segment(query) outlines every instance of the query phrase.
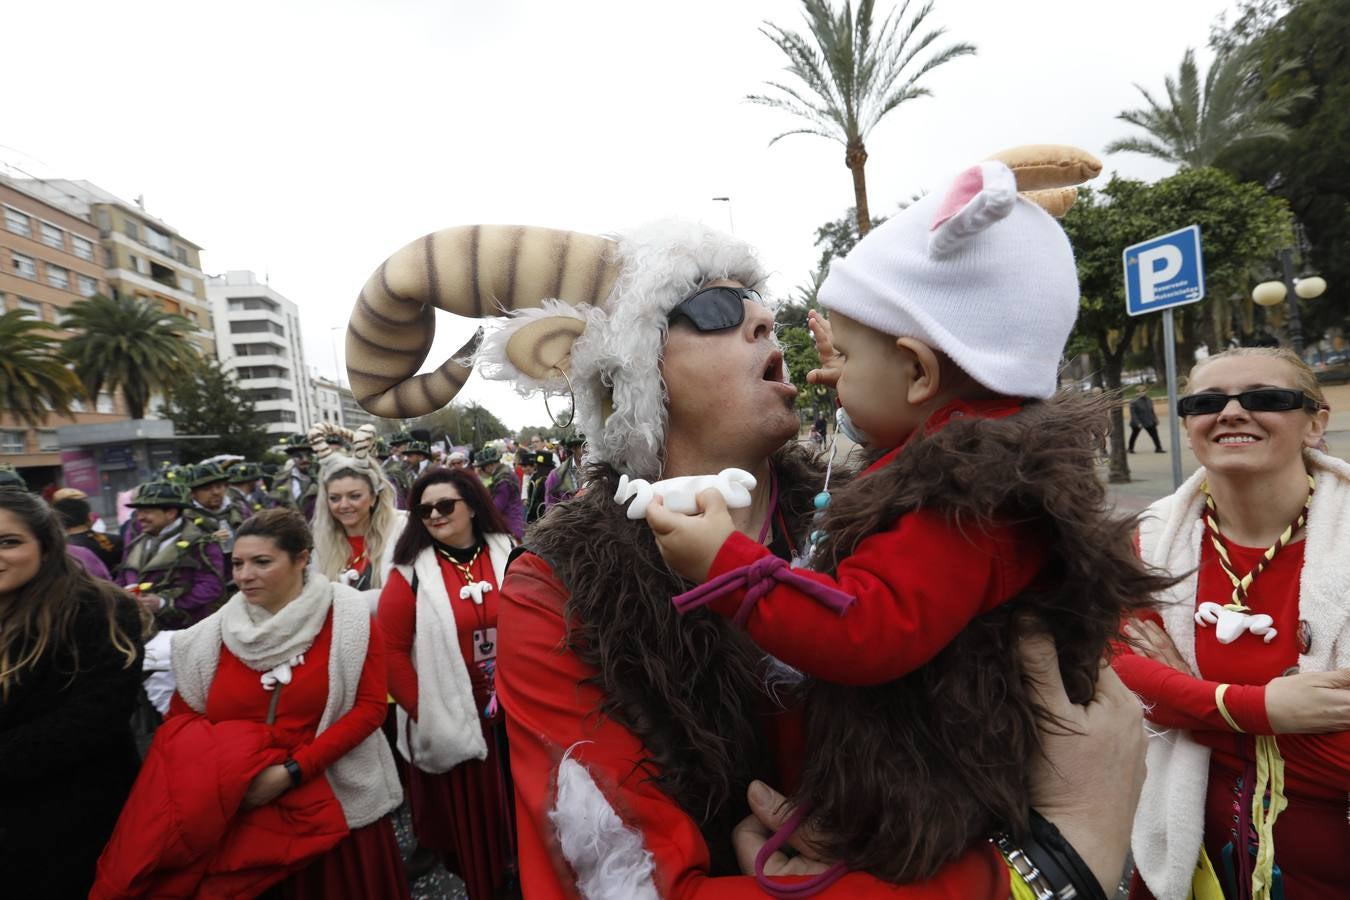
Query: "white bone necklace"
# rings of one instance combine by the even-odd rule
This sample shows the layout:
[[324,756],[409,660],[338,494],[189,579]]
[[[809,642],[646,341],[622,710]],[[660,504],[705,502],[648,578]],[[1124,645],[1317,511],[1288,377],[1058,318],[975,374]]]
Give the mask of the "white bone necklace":
[[1226,547],[1222,541],[1216,506],[1205,481],[1200,487],[1206,498],[1206,508],[1203,516],[1207,532],[1223,570],[1233,584],[1233,590],[1229,603],[1221,605],[1213,602],[1201,602],[1195,614],[1195,622],[1200,625],[1216,625],[1216,638],[1223,644],[1230,644],[1247,631],[1269,643],[1277,636],[1271,615],[1255,614],[1246,603],[1251,585],[1255,579],[1268,565],[1279,550],[1288,545],[1305,525],[1314,490],[1314,479],[1308,475],[1308,495],[1298,515],[1271,546],[1264,552],[1254,568],[1241,578],[1234,569]]

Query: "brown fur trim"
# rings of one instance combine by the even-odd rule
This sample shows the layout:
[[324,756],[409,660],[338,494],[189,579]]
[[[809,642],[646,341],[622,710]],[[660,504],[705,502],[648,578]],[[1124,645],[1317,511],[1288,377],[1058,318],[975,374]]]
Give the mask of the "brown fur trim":
[[[745,813],[744,791],[751,779],[769,775],[761,725],[772,707],[765,688],[766,656],[744,633],[706,609],[678,616],[670,599],[690,586],[667,568],[644,521],[630,521],[612,498],[619,478],[610,466],[596,464],[585,471],[586,490],[580,496],[554,507],[527,535],[526,547],[543,558],[570,592],[564,611],[569,624],[568,649],[598,672],[594,680],[606,696],[598,713],[623,725],[639,739],[650,756],[639,763],[649,777],[701,825],[714,857],[714,872],[735,872],[730,843],[731,828]],[[773,461],[780,480],[780,507],[800,547],[824,469],[803,447],[794,444],[776,454]]]
[[796,799],[809,805],[826,854],[891,882],[926,880],[973,844],[1002,829],[1024,835],[1030,803],[1028,773],[1040,747],[1038,728],[1044,715],[1025,688],[1016,646],[1020,627],[1027,617],[1040,621],[1056,640],[1061,671],[1071,699],[1081,704],[1092,697],[1101,662],[1125,615],[1149,605],[1152,596],[1172,583],[1141,564],[1132,547],[1133,519],[1111,515],[1094,463],[1106,424],[1106,402],[1083,395],[1060,395],[1003,419],[957,418],[932,435],[918,437],[884,468],[835,493],[826,514],[816,568],[832,572],[864,537],[890,529],[899,517],[922,506],[943,511],[955,529],[983,529],[994,523],[1026,522],[1046,529],[1051,559],[1032,588],[972,622],[928,664],[894,683],[859,689],[815,682],[807,688],[807,747],[811,749]]

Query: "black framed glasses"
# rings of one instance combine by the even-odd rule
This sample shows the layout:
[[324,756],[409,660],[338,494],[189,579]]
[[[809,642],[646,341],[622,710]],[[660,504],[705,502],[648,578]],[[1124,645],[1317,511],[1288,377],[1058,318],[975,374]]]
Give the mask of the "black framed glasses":
[[1220,413],[1231,400],[1236,399],[1245,410],[1256,412],[1279,412],[1303,409],[1316,412],[1322,408],[1320,403],[1300,390],[1273,388],[1262,388],[1245,391],[1234,395],[1228,395],[1218,392],[1204,392],[1180,397],[1177,404],[1179,416],[1203,415]]
[[445,517],[452,515],[457,504],[463,502],[463,498],[443,498],[432,503],[418,503],[413,510],[420,520],[428,520],[435,514]]
[[756,303],[763,303],[760,295],[756,290],[727,286],[717,286],[703,289],[684,300],[672,310],[667,319],[672,323],[681,318],[687,319],[699,332],[711,332],[738,326],[744,321],[744,300],[748,299]]

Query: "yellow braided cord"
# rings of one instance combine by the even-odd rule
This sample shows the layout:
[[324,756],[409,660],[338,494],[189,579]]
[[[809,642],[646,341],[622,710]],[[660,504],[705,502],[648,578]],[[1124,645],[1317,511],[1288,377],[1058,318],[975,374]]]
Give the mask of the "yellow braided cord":
[[1008,867],[1011,891],[1011,900],[1035,900],[1035,894],[1022,876],[1005,859],[1005,865]]
[[[1284,792],[1284,763],[1275,736],[1259,734],[1256,738],[1257,776],[1252,803],[1252,822],[1257,834],[1257,856],[1252,876],[1252,900],[1271,900],[1275,847],[1273,831],[1277,818],[1288,805]],[[1263,799],[1268,786],[1271,797],[1268,810]]]
[[1201,489],[1205,496],[1206,509],[1204,519],[1209,537],[1219,559],[1221,567],[1228,576],[1234,587],[1230,602],[1224,608],[1239,612],[1249,612],[1250,608],[1245,603],[1250,585],[1269,563],[1278,551],[1289,544],[1306,523],[1307,512],[1310,507],[1315,487],[1314,478],[1308,474],[1308,492],[1303,508],[1296,519],[1287,527],[1274,544],[1265,551],[1256,566],[1241,579],[1236,573],[1226,548],[1220,538],[1217,508],[1209,491],[1207,481],[1201,483]]
[[1243,733],[1243,729],[1239,727],[1226,708],[1223,698],[1230,684],[1220,684],[1216,687],[1215,694],[1215,700],[1216,706],[1221,715],[1229,726],[1236,732]]

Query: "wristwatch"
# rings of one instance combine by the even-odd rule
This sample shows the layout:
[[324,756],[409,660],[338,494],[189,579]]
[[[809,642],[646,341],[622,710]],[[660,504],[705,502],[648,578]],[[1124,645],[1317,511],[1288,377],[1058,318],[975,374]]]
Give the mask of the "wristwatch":
[[302,770],[298,763],[292,758],[287,758],[282,763],[290,778],[292,787],[300,787],[302,780]]

